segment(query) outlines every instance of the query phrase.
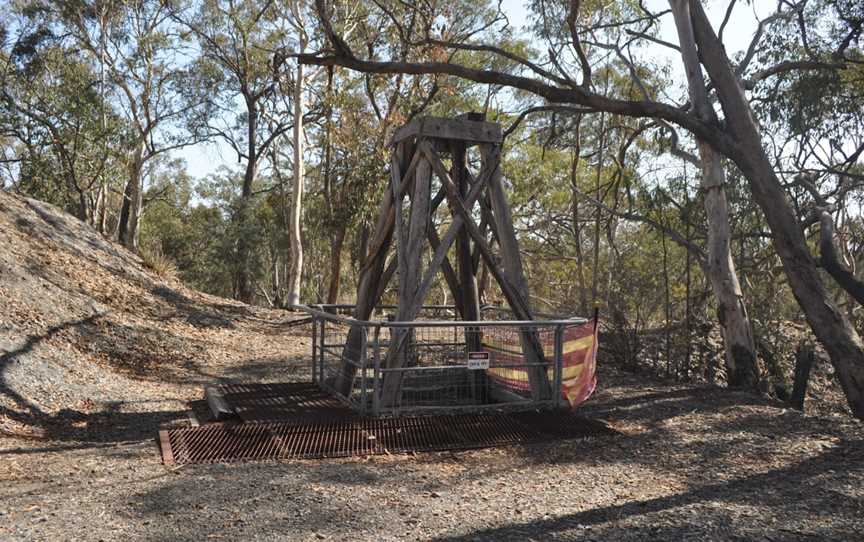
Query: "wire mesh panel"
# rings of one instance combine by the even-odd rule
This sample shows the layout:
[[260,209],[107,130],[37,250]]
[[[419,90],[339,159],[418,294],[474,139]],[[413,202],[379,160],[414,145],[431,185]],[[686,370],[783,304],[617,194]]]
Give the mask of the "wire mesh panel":
[[[334,317],[332,318],[315,318],[313,328],[314,337],[313,368],[313,380],[321,387],[355,408],[362,408],[364,384],[367,376],[365,369],[366,356],[367,328],[362,325],[353,324],[347,319]],[[359,377],[360,383],[354,385]]]
[[[313,372],[314,381],[363,414],[387,415],[494,410],[526,410],[561,406],[569,399],[567,386],[572,385],[575,372],[583,373],[588,357],[583,356],[577,360],[572,354],[579,345],[592,347],[593,332],[584,340],[586,320],[578,319],[519,322],[501,319],[472,322],[459,321],[453,307],[431,307],[424,310],[416,321],[398,322],[390,320],[361,321],[312,308],[315,338],[313,352],[316,366]],[[386,308],[379,313],[386,319],[390,314]],[[567,366],[568,360],[581,366]],[[593,379],[593,364],[589,375]]]

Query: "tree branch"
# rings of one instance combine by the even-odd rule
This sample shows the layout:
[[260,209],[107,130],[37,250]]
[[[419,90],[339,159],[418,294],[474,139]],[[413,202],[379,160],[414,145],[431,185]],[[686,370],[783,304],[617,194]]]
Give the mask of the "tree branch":
[[509,135],[518,128],[519,124],[529,115],[535,113],[549,111],[578,115],[597,112],[595,110],[588,108],[583,108],[560,105],[547,105],[541,106],[532,107],[522,111],[517,118],[502,134],[502,138],[506,140]]
[[864,306],[864,283],[855,277],[853,273],[841,262],[833,241],[834,233],[833,220],[829,212],[824,210],[819,213],[820,233],[819,245],[820,255],[820,263],[827,273],[851,296],[860,304]]
[[590,88],[592,74],[591,67],[580,41],[576,25],[576,21],[581,2],[581,0],[571,0],[567,18],[567,22],[571,37],[572,43],[580,63],[583,75],[581,86],[584,88]]

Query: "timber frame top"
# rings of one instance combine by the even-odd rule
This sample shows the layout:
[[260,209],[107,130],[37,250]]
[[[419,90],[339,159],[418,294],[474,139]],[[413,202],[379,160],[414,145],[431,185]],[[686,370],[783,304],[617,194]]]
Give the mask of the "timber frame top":
[[497,123],[482,121],[482,114],[467,114],[454,118],[433,117],[429,116],[416,118],[396,131],[391,142],[391,146],[412,137],[427,137],[465,141],[470,144],[489,143],[499,144],[503,141],[501,125]]

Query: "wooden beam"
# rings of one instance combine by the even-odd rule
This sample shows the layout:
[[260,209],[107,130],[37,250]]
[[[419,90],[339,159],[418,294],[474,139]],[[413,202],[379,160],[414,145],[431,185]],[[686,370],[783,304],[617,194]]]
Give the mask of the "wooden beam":
[[403,226],[403,197],[405,191],[402,187],[411,184],[412,177],[402,177],[400,163],[404,157],[406,143],[398,143],[391,154],[391,174],[390,185],[394,200],[395,210],[394,232],[396,240],[396,248],[397,268],[399,280],[398,287],[398,296],[400,301],[405,298],[406,287],[405,278],[407,272],[406,249],[405,244],[406,236]]
[[[422,302],[434,278],[463,223],[463,219],[459,215],[455,215],[448,229],[441,239],[441,244],[434,254],[415,297],[414,303]],[[492,169],[482,171],[477,181],[471,188],[465,200],[467,205],[473,205],[479,196],[489,176],[493,173]],[[436,168],[435,162],[440,163],[432,148],[422,142],[418,147],[418,151],[423,152],[427,157],[432,156],[436,158],[432,165],[440,179],[441,175],[450,179],[445,167]]]
[[[426,229],[429,221],[431,198],[431,169],[427,157],[423,156],[418,162],[411,204],[408,238],[408,243],[406,247],[407,273],[405,278],[408,285],[405,300],[413,298],[419,286],[421,276],[422,250],[427,238]],[[400,276],[400,281],[404,278]]]
[[[400,266],[399,286],[400,292],[397,319],[402,322],[415,319],[422,305],[422,298],[418,305],[416,295],[421,279],[423,246],[427,240],[427,229],[430,218],[431,194],[431,170],[427,156],[422,156],[418,162],[415,173],[406,247],[399,247],[404,257],[404,267]],[[408,337],[412,331],[407,329],[393,329],[394,338],[385,358],[385,367],[389,369],[400,368],[405,364],[409,355],[408,349],[409,345]],[[385,374],[381,392],[381,401],[383,405],[388,406],[395,404],[401,393],[403,371],[390,371]],[[417,143],[421,145],[428,143],[421,139]]]
[[[479,303],[476,278],[474,272],[474,266],[471,251],[471,238],[466,228],[462,228],[457,236],[456,244],[459,284],[461,286],[463,306],[461,311],[465,320],[472,321],[479,320]],[[466,145],[461,142],[453,142],[451,154],[452,158],[451,178],[458,191],[459,198],[464,201],[469,191],[469,183],[466,162]],[[480,334],[474,333],[466,337],[469,350],[475,351],[480,349]],[[469,213],[473,206],[469,206]]]
[[[521,320],[533,320],[527,295],[527,286],[523,284],[513,283],[510,277],[500,269],[489,246],[470,213],[459,197],[458,189],[446,173],[442,176],[437,170],[443,169],[443,165],[433,159],[429,159],[447,189],[447,195],[452,208],[458,213],[456,217],[462,217],[464,225],[473,238],[490,272],[499,284],[516,317]],[[520,334],[523,346],[523,351],[533,398],[538,399],[548,399],[551,395],[551,389],[546,370],[547,362],[538,338],[533,330],[523,330]],[[499,171],[497,166],[493,171]]]
[[[471,245],[471,238],[466,228],[462,227],[456,240],[456,252],[458,267],[461,296],[461,313],[464,320],[471,321],[480,321],[480,313],[479,296]],[[452,159],[451,176],[458,190],[459,196],[463,201],[469,190],[470,184],[466,161],[466,146],[464,142],[451,142],[451,155]],[[486,399],[486,377],[484,371],[469,371],[471,397],[475,403],[483,403]],[[477,329],[465,329],[466,348],[470,352],[480,351],[482,346],[481,332]],[[470,212],[473,206],[468,208]]]
[[528,300],[528,292],[527,281],[524,275],[523,266],[516,236],[510,208],[503,187],[501,178],[500,163],[497,159],[497,154],[491,145],[481,147],[481,160],[495,160],[497,164],[488,184],[488,193],[492,209],[492,214],[504,265],[504,273],[515,286],[523,299]]
[[[454,304],[458,309],[460,316],[463,320],[469,320],[462,311],[463,301],[458,277],[455,271],[451,265],[448,258],[445,255],[441,265],[441,269],[452,295],[454,299]],[[430,245],[435,252],[439,249],[441,242],[430,216],[430,221],[428,230],[428,234]]]
[[[410,181],[414,173],[419,160],[422,155],[416,152],[414,152],[408,167],[397,183],[398,189],[397,198],[403,197],[411,186]],[[409,147],[406,151],[411,149]]]
[[380,300],[386,290],[386,288],[396,271],[397,265],[397,260],[395,256],[390,259],[390,260],[385,267],[374,298],[375,302],[373,306],[378,304],[378,300]]
[[420,117],[412,121],[395,132],[391,144],[396,144],[412,137],[420,138],[427,137],[464,141],[472,144],[483,143],[502,143],[502,132],[499,124],[490,122],[469,120],[459,120],[437,117]]

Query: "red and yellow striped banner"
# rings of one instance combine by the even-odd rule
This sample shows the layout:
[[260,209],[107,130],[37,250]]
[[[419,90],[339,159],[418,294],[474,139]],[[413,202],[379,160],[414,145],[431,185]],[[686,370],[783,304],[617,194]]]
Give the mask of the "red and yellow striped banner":
[[[598,343],[595,323],[591,321],[584,324],[565,327],[563,332],[562,383],[562,395],[572,408],[586,401],[596,387],[596,356]],[[486,372],[490,379],[507,388],[519,391],[526,391],[530,388],[519,332],[514,332],[501,335],[485,331],[482,340],[483,348],[490,353],[490,367]],[[549,361],[554,360],[554,332],[537,332],[544,351],[544,355]],[[550,382],[554,381],[554,367],[550,367],[547,372]]]

